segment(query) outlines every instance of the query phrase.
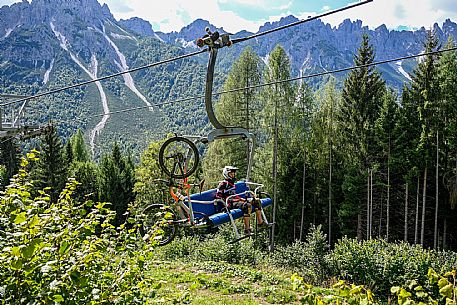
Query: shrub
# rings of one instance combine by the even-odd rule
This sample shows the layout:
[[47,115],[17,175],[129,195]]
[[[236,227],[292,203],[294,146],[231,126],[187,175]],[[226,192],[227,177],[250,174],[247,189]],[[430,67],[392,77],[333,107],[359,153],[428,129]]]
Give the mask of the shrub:
[[173,242],[166,246],[156,249],[157,255],[161,256],[165,259],[179,259],[183,258],[189,260],[202,261],[225,262],[236,264],[255,264],[262,260],[263,255],[255,246],[255,242],[250,239],[244,240],[241,242],[230,244],[230,242],[233,238],[231,231],[231,227],[225,226],[220,228],[219,233],[202,236],[191,236],[176,238]]
[[285,266],[293,271],[298,273],[305,278],[306,281],[312,283],[321,283],[326,279],[327,269],[328,269],[325,257],[328,253],[329,247],[326,240],[326,236],[322,231],[320,226],[316,227],[312,226],[306,238],[306,242],[300,242],[298,241],[288,246],[279,246],[274,253],[270,256],[269,261],[272,265],[283,268]]
[[[408,304],[412,305],[417,304],[439,304],[439,300],[447,305],[457,305],[457,300],[456,271],[455,269],[442,275],[437,274],[433,269],[429,269],[428,274],[429,283],[433,285],[434,292],[420,285],[414,280],[409,281],[404,287],[396,286],[391,288],[391,292],[397,297],[398,304]],[[432,295],[436,295],[436,290],[439,290],[439,296],[435,299]]]
[[404,243],[388,243],[383,240],[371,240],[360,242],[348,238],[344,238],[336,244],[334,249],[327,257],[331,273],[329,275],[355,283],[367,285],[380,295],[389,295],[390,287],[400,285],[410,280],[416,280],[418,284],[424,287],[430,287],[426,276],[430,267],[441,272],[455,268],[457,254],[449,252],[439,252],[424,249],[420,246],[414,246]]
[[[114,214],[101,203],[77,203],[71,197],[78,184],[74,179],[69,181],[56,203],[52,203],[46,190],[40,190],[38,196],[31,197],[33,186],[25,169],[30,161],[37,160],[33,152],[22,160],[20,172],[13,178],[11,183],[1,195],[0,202],[0,274],[1,281],[0,288],[0,298],[2,304],[105,304],[126,303],[130,304],[143,303],[145,294],[149,289],[150,284],[143,276],[143,270],[148,263],[147,246],[143,249],[137,248],[135,228],[128,230],[123,225],[117,230],[109,223]],[[85,210],[86,206],[91,206],[90,211]]]

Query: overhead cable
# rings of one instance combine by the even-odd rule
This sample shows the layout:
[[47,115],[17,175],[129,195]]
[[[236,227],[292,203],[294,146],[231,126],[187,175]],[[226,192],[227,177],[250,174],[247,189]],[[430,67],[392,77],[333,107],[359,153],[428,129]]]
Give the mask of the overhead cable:
[[33,99],[56,93],[70,89],[86,85],[96,82],[119,76],[125,74],[134,72],[167,63],[194,56],[208,51],[208,49],[203,49],[198,51],[178,56],[164,60],[156,62],[143,66],[123,71],[113,74],[94,79],[71,85],[57,89],[45,92],[16,100],[2,104],[0,106],[6,106],[12,104],[23,102]]
[[[451,51],[457,51],[457,47],[446,49],[429,52],[413,55],[406,56],[397,58],[378,61],[372,63],[354,66],[344,68],[307,75],[283,80],[278,80],[266,83],[239,88],[232,89],[213,93],[213,97],[214,96],[242,91],[250,89],[255,89],[267,86],[311,78],[337,73],[374,66],[387,63],[420,57],[438,54]],[[166,101],[161,103],[152,104],[153,107],[157,106],[161,106],[171,104],[200,99],[205,97],[205,95],[199,95],[197,96],[188,97],[170,101]],[[138,106],[140,107],[129,108],[121,110],[111,112],[104,114],[100,114],[89,116],[88,118],[100,117],[101,116],[122,113],[144,109],[151,107],[152,106]],[[70,120],[66,121],[58,121],[61,123],[70,122]]]
[[[27,97],[1,104],[0,107],[22,102],[52,94],[58,93],[70,89],[90,84],[99,81],[119,76],[125,74],[134,72],[167,63],[197,55],[210,51],[206,48],[199,51],[194,52],[175,57],[128,70],[87,81],[82,82],[64,87]],[[262,32],[242,38],[232,40],[233,44],[245,41],[265,35],[290,27],[321,18],[327,16],[363,5],[373,1],[374,0],[366,0],[341,8],[301,20],[282,26]]]

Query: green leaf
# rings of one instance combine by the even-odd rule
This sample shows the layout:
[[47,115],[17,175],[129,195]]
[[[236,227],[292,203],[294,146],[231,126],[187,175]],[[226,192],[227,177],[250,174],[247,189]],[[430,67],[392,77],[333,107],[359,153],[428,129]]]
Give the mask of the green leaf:
[[426,298],[428,295],[428,293],[423,291],[418,291],[416,294],[417,297],[420,298]]
[[21,250],[21,253],[23,258],[28,259],[32,257],[35,251],[36,245],[34,243],[30,243],[30,244],[25,247],[24,246]]
[[399,286],[395,286],[391,287],[391,293],[393,294],[397,294],[399,292],[400,288]]
[[62,295],[54,295],[53,298],[55,302],[59,303],[64,302],[64,299]]
[[68,252],[70,248],[70,244],[66,241],[64,241],[60,244],[59,253],[61,255],[62,255]]
[[438,285],[440,289],[444,287],[449,284],[448,280],[444,278],[442,278],[438,281]]
[[20,270],[23,266],[23,262],[20,258],[19,260],[14,260],[11,264],[11,269],[16,270]]
[[402,288],[401,288],[399,296],[403,298],[407,298],[411,296],[411,293]]
[[449,284],[445,286],[440,289],[439,292],[442,296],[445,296],[449,298],[452,298],[453,287],[454,288],[452,284]]
[[39,224],[40,222],[40,217],[39,219],[38,215],[34,215],[32,219],[30,221],[28,225],[29,228],[33,228]]
[[27,217],[26,219],[26,212],[22,212],[18,214],[17,214],[14,221],[15,224],[20,224],[26,221]]

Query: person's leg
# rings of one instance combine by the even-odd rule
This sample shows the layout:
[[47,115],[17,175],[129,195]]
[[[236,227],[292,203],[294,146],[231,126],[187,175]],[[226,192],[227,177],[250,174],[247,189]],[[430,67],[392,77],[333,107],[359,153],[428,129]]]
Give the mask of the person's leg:
[[257,224],[260,225],[262,225],[264,221],[263,222],[262,214],[260,209],[256,209]]
[[251,207],[249,203],[245,202],[244,201],[241,205],[241,209],[242,209],[244,215],[243,217],[244,225],[244,229],[246,234],[251,234],[250,221],[250,213]]
[[243,216],[244,226],[244,230],[246,234],[251,234],[250,221],[250,217],[249,215],[245,215]]

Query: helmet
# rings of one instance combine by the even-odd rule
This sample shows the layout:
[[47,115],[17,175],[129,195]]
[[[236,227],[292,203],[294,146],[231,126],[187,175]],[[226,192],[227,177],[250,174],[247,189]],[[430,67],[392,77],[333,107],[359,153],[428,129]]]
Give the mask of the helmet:
[[238,168],[233,166],[225,166],[222,173],[224,178],[227,179],[231,179],[231,177],[229,175],[230,172],[237,172],[235,171],[239,169]]

